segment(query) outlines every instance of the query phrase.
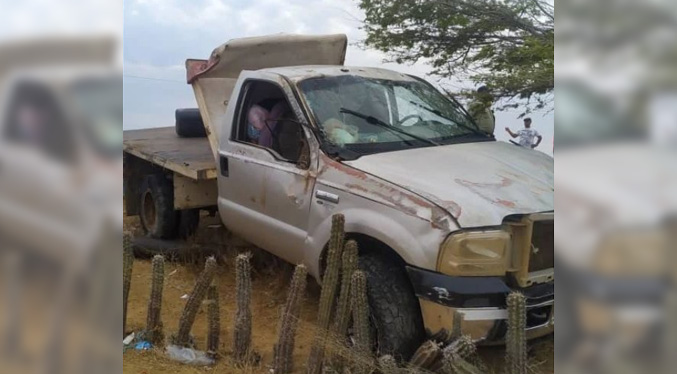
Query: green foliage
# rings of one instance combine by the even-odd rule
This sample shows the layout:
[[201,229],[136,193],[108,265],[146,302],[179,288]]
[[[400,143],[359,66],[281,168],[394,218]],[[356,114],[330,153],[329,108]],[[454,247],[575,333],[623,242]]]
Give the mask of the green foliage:
[[427,0],[360,0],[360,6],[365,12],[366,45],[388,53],[392,60],[398,63],[412,63],[424,59],[433,67],[433,74],[443,77],[466,75],[473,81],[486,85],[497,99],[534,99],[536,109],[545,105],[543,94],[551,93],[554,87],[554,7],[546,0]]

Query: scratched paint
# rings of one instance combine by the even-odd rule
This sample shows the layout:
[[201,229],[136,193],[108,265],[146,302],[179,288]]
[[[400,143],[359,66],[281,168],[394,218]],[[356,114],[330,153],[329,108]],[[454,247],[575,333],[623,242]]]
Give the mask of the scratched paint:
[[[383,181],[427,202],[426,207],[437,207],[446,211],[463,227],[493,226],[501,224],[506,216],[516,214],[527,214],[554,210],[554,162],[549,156],[536,152],[524,152],[516,147],[500,142],[479,142],[420,148],[362,156],[358,160],[345,161],[343,167],[353,167],[353,175],[369,175],[379,181]],[[370,190],[391,194],[378,186],[369,186]],[[430,218],[429,212],[424,214],[425,218]]]
[[347,192],[383,203],[409,215],[415,216],[430,222],[430,227],[435,230],[441,230],[449,233],[455,225],[447,212],[424,198],[412,192],[392,184],[349,166],[333,160],[326,156],[322,156],[322,166],[317,177],[326,180],[336,180]]

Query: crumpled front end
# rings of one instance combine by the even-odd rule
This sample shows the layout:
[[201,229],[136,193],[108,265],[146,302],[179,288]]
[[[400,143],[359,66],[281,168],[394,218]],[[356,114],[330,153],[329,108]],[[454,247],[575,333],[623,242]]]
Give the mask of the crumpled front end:
[[536,338],[554,332],[554,213],[506,217],[503,226],[478,230],[464,230],[450,234],[440,250],[436,272],[408,266],[409,276],[420,303],[424,324],[429,334],[436,334],[442,330],[451,331],[456,310],[463,316],[462,331],[477,340],[482,340],[488,343],[501,343],[505,337],[508,315],[506,299],[511,292],[520,292],[527,298],[527,338]]

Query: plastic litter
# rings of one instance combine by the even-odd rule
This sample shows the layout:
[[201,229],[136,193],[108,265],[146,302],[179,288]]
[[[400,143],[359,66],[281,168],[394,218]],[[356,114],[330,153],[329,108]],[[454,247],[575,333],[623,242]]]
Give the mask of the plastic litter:
[[166,347],[166,352],[169,358],[175,361],[177,361],[185,364],[201,366],[209,366],[214,364],[215,360],[207,356],[205,352],[196,350],[189,348],[182,347],[175,345],[170,345]]
[[130,344],[134,341],[135,337],[135,333],[133,332],[123,339],[123,345],[125,345],[125,346]]
[[152,348],[152,344],[150,342],[144,341],[140,341],[135,345],[135,349],[138,350],[148,350]]
[[188,294],[185,294],[179,298],[184,300],[189,298],[189,295]]

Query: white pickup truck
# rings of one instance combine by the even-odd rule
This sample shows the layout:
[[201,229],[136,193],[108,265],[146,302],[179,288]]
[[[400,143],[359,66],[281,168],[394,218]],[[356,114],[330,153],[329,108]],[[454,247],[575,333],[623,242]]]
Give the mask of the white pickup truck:
[[554,332],[554,261],[553,252],[554,206],[553,159],[545,154],[501,142],[480,131],[461,105],[419,78],[383,69],[343,66],[347,41],[344,35],[312,36],[279,35],[233,40],[215,49],[208,60],[187,60],[187,81],[193,86],[207,138],[178,138],[171,129],[125,131],[125,195],[128,214],[139,214],[151,235],[168,237],[179,228],[190,231],[195,210],[215,205],[225,226],[248,241],[292,263],[304,263],[315,278],[321,279],[332,214],[344,214],[347,236],[359,242],[361,267],[368,273],[369,299],[379,351],[408,357],[427,335],[451,328],[456,309],[464,316],[463,329],[475,338],[500,343],[506,331],[505,296],[516,289],[528,296],[528,336],[535,337]]

